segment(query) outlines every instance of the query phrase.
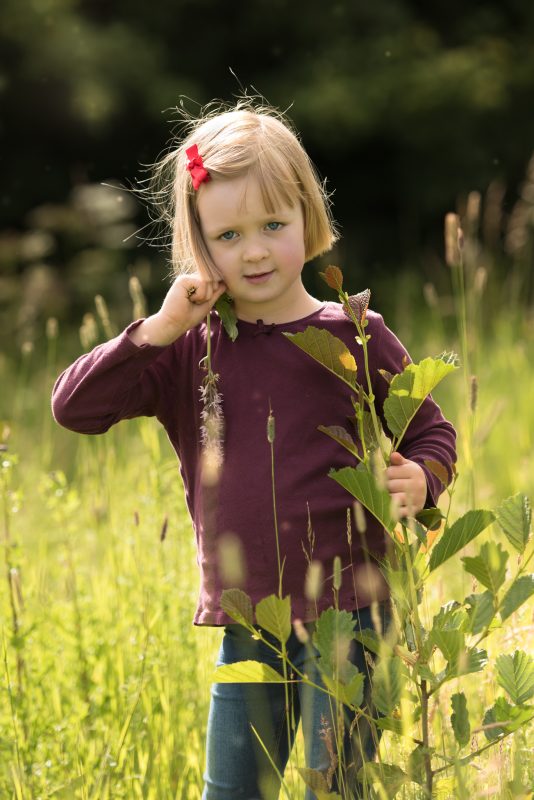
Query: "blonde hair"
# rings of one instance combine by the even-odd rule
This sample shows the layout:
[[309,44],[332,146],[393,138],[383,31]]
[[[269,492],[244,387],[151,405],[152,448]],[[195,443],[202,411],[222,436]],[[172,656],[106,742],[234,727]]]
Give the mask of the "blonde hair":
[[216,276],[217,272],[203,239],[200,228],[197,204],[198,192],[194,190],[187,166],[186,150],[195,144],[212,179],[229,179],[247,175],[258,179],[267,213],[272,213],[281,205],[295,206],[300,201],[304,219],[305,261],[329,251],[338,237],[330,209],[329,197],[297,135],[286,118],[274,108],[256,104],[248,98],[233,106],[211,105],[202,110],[198,118],[185,120],[186,134],[178,146],[172,148],[156,165],[150,193],[159,211],[158,218],[170,224],[172,235],[172,263],[174,273],[191,272],[203,266],[211,276]]

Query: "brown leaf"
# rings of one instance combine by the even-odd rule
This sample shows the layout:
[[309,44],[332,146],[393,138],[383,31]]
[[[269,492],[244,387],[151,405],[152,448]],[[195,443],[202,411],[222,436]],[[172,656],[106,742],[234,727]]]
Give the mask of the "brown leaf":
[[444,487],[448,486],[449,480],[448,472],[444,465],[439,462],[431,460],[425,460],[424,464],[430,471],[434,476],[438,478]]
[[379,369],[378,371],[386,381],[389,385],[390,384],[392,379],[394,378],[393,374],[388,371],[384,369]]
[[[363,326],[369,304],[371,294],[369,289],[366,289],[361,292],[348,298],[348,303],[359,323]],[[343,309],[349,318],[350,316],[349,311],[344,305]]]
[[343,275],[341,270],[338,266],[330,265],[326,267],[325,272],[321,272],[320,274],[323,278],[329,287],[341,292],[343,281]]

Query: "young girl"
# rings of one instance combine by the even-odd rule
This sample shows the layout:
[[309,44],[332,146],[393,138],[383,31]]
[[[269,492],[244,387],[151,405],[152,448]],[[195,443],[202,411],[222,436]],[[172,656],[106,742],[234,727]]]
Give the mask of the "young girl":
[[[305,151],[286,121],[275,111],[240,102],[237,107],[196,120],[185,139],[166,157],[163,167],[173,173],[167,185],[172,211],[174,281],[158,313],[132,323],[118,336],[81,357],[60,376],[53,391],[53,412],[60,425],[85,434],[103,433],[120,420],[143,415],[158,416],[178,456],[188,506],[196,534],[201,581],[195,624],[225,626],[218,664],[248,659],[263,660],[281,669],[270,648],[233,622],[220,607],[222,589],[238,585],[256,602],[278,591],[279,573],[271,481],[271,451],[265,425],[271,409],[277,422],[274,446],[277,526],[284,595],[290,594],[293,617],[310,633],[319,613],[332,604],[333,560],[340,555],[344,566],[338,606],[353,613],[355,629],[388,626],[391,618],[387,586],[368,558],[385,554],[386,536],[374,518],[367,518],[364,543],[355,533],[347,540],[347,509],[352,506],[351,496],[328,475],[328,471],[354,462],[344,449],[317,429],[320,424],[348,427],[353,413],[350,389],[282,334],[302,331],[311,325],[331,331],[352,350],[361,376],[365,374],[361,350],[355,343],[355,329],[337,302],[322,302],[306,292],[301,275],[305,262],[331,249],[336,237],[325,192]],[[303,721],[307,766],[329,773],[337,757],[332,751],[331,716],[325,693],[292,683],[290,708],[286,708],[284,688],[276,684],[214,684],[208,726],[204,800],[276,799],[280,786],[272,761],[283,774],[299,719]],[[402,517],[435,503],[443,487],[423,462],[439,461],[450,474],[455,458],[455,431],[432,399],[427,397],[386,471],[386,484]],[[380,413],[388,385],[378,371],[401,372],[407,352],[378,314],[368,311],[369,365]],[[355,777],[362,762],[374,758],[377,744],[361,720],[347,727],[344,744],[347,781],[343,796],[358,797],[361,790]],[[220,464],[214,472],[205,459],[206,423],[205,359],[209,335],[212,371],[220,377],[209,401],[222,430]],[[320,679],[298,622],[287,644],[291,661],[319,683]],[[225,291],[231,296],[237,319],[238,337],[232,342],[213,306]],[[319,590],[306,588],[308,560],[321,563],[325,580]],[[370,669],[362,646],[353,641],[350,658],[363,673]],[[370,706],[370,681],[367,675],[364,698]],[[229,551],[233,576],[228,580]]]

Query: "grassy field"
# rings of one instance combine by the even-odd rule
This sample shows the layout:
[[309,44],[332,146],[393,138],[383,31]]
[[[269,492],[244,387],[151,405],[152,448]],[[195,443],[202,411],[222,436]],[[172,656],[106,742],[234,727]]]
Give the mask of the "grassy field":
[[[191,626],[198,586],[193,535],[184,505],[178,466],[164,434],[153,419],[123,422],[103,437],[79,437],[56,427],[48,411],[51,382],[66,363],[54,355],[55,340],[50,337],[47,348],[27,349],[15,366],[6,358],[0,361],[3,424],[2,517],[0,532],[6,561],[0,592],[2,632],[2,664],[0,686],[0,798],[49,798],[136,798],[197,800],[201,797],[205,731],[210,683],[221,631]],[[471,370],[478,378],[477,408],[472,418],[464,379],[459,372],[439,389],[435,397],[460,430],[460,475],[453,516],[459,516],[475,494],[477,507],[492,508],[517,490],[534,497],[534,322],[519,311],[514,316],[504,313],[474,331],[469,341]],[[490,663],[484,672],[451,681],[431,708],[432,734],[437,750],[452,746],[450,694],[461,689],[467,694],[473,727],[480,726],[484,712],[503,691],[494,679],[491,661],[518,648],[534,653],[534,605],[529,601],[486,641]],[[529,796],[525,788],[534,784],[533,727],[511,735],[475,760],[455,787],[453,773],[442,772],[435,797],[504,798]],[[417,358],[458,346],[438,312],[404,304],[389,322]],[[472,579],[453,562],[432,573],[422,605],[423,619],[430,622],[440,605],[452,599],[462,600],[472,589]],[[380,745],[383,759],[402,765],[406,754],[400,739],[386,732]],[[303,796],[303,785],[292,766],[288,771],[288,791],[294,800]],[[466,554],[474,553],[481,542],[500,535],[491,527]],[[417,798],[416,784],[409,784],[397,797]],[[483,734],[475,734],[470,746],[475,749],[486,741]]]

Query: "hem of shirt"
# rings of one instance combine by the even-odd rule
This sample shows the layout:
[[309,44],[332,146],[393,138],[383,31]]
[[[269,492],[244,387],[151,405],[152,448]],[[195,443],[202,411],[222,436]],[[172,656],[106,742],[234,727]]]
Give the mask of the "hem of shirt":
[[[323,611],[334,606],[333,602],[325,602],[315,604],[301,598],[298,602],[292,602],[292,610],[291,621],[311,622],[317,619]],[[198,609],[193,620],[193,626],[223,627],[236,622],[221,610]],[[354,595],[348,594],[339,598],[339,609],[351,612],[369,607],[373,600],[367,596],[359,598]],[[388,601],[391,596],[388,588],[385,584],[383,591],[377,592],[374,599],[378,602]]]

